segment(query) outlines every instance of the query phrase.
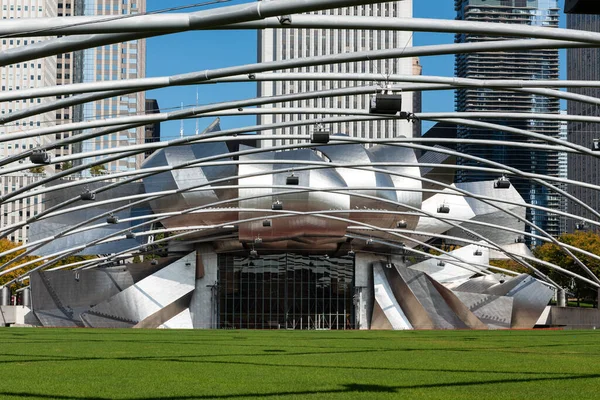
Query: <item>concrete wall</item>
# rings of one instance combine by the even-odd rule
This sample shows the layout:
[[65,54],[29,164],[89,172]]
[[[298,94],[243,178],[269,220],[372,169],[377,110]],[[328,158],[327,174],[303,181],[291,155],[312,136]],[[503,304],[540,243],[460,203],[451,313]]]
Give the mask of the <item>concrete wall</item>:
[[571,307],[564,307],[548,306],[548,312],[543,314],[546,318],[540,318],[537,323],[537,325],[545,325],[557,327],[563,327],[567,329],[600,329],[600,310],[598,309]]
[[213,303],[219,301],[213,293],[216,288],[218,274],[217,255],[211,245],[199,245],[196,250],[197,255],[196,262],[196,268],[197,274],[195,288],[189,308],[194,329],[213,329],[218,328],[218,322],[217,305]]

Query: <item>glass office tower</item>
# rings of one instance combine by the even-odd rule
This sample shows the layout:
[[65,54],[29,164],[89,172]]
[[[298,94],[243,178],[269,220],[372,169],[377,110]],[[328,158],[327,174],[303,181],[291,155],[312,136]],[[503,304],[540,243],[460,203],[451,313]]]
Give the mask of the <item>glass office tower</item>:
[[[455,73],[457,77],[479,79],[520,79],[524,80],[559,79],[558,50],[517,51],[486,52],[456,55]],[[519,24],[533,26],[558,27],[559,8],[557,0],[454,0],[458,20]],[[497,90],[482,87],[458,89],[455,96],[456,110],[460,112],[513,112],[539,114],[544,113],[559,114],[559,100],[534,94]],[[527,172],[552,176],[559,176],[558,152],[541,151],[496,145],[487,145],[459,143],[458,150],[467,154],[492,160]],[[528,203],[554,209],[561,209],[560,197],[543,186],[527,180],[514,178],[512,182],[521,195]],[[555,138],[559,137],[560,125],[559,121],[523,120],[504,120],[500,118],[491,122],[539,133]],[[534,143],[539,142],[517,134],[459,126],[458,139],[502,140]],[[528,209],[527,219],[554,235],[561,234],[559,217],[540,210]],[[457,179],[463,182],[477,181],[497,178],[498,174],[459,169]],[[494,37],[480,34],[457,34],[454,40],[458,43],[478,42],[510,38]],[[472,166],[482,164],[467,158],[459,158],[456,163]]]
[[[600,48],[574,48],[567,50],[567,79],[574,80],[600,81]],[[597,158],[569,153],[568,160],[568,177],[571,179],[598,185],[600,179],[600,163]],[[570,142],[587,147],[591,146],[594,139],[600,138],[600,124],[584,122],[569,122],[567,138]],[[600,15],[567,14],[567,29],[573,29],[600,32]],[[573,185],[568,185],[569,193],[582,201],[597,211],[600,206],[600,191]],[[567,111],[569,115],[600,116],[600,109],[595,105],[573,101],[568,101]],[[568,212],[587,218],[595,219],[590,211],[576,204],[569,202]],[[571,88],[569,92],[600,98],[600,88]],[[572,231],[576,226],[577,221],[569,221],[568,230]],[[592,229],[598,229],[590,225]]]

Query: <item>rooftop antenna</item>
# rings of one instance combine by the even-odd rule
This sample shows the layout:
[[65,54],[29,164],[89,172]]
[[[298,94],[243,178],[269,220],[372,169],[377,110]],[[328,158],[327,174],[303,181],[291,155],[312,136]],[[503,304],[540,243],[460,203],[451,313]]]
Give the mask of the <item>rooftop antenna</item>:
[[[195,135],[198,135],[199,133],[199,120],[200,119],[196,118],[195,133]],[[196,107],[198,107],[199,100],[198,89],[197,87],[196,89]]]
[[[180,123],[180,138],[183,138],[184,136],[184,125],[183,118]],[[182,101],[180,105],[181,109],[182,111],[183,109],[183,103]]]

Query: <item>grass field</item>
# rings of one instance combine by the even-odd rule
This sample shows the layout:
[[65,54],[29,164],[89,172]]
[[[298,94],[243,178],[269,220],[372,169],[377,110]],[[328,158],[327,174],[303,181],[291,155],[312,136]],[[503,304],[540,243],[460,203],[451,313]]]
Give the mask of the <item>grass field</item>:
[[600,399],[600,331],[336,331],[214,331],[51,329],[0,328],[0,397],[22,399],[242,399],[246,398],[291,399],[304,398],[333,399]]

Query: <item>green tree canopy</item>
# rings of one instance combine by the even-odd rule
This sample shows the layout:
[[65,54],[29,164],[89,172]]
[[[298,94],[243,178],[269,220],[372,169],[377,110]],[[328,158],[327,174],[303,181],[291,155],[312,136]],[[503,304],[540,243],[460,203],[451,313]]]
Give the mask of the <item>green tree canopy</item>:
[[[552,243],[547,243],[534,249],[534,255],[538,258],[545,261],[553,263],[565,269],[589,278],[588,274],[583,269],[575,260],[563,251],[556,245]],[[576,295],[578,299],[597,299],[597,289],[585,283],[543,265],[538,265],[539,269],[546,274],[561,286],[571,289]],[[558,240],[563,243],[571,245],[596,255],[600,255],[600,236],[590,231],[578,231],[574,233],[561,235]],[[577,252],[573,252],[596,276],[600,276],[600,261],[589,256]]]

